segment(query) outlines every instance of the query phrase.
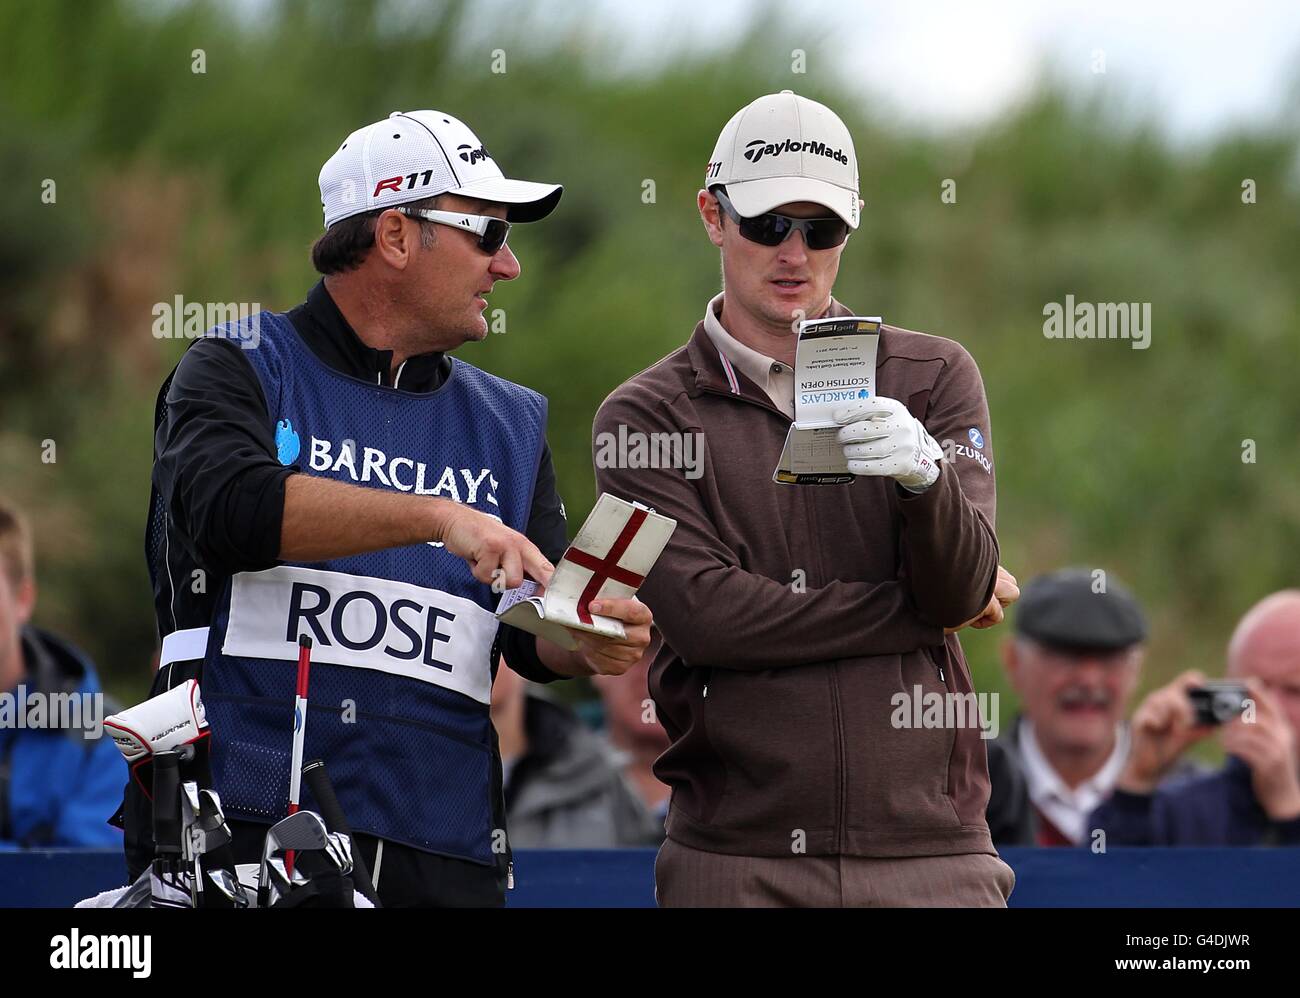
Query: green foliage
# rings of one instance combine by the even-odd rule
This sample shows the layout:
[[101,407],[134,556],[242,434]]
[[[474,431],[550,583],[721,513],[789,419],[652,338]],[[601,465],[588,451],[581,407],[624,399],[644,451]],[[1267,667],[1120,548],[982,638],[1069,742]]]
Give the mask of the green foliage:
[[[1230,625],[1255,598],[1295,582],[1293,556],[1300,543],[1296,278],[1300,241],[1294,124],[1222,136],[1194,148],[1172,142],[1150,122],[1044,79],[1030,100],[981,129],[928,135],[884,118],[841,79],[792,75],[781,26],[765,11],[734,41],[626,69],[617,36],[577,18],[555,25],[525,5],[442,5],[265,3],[241,18],[212,4],[68,3],[0,6],[0,162],[10,189],[0,210],[0,486],[32,507],[42,534],[43,621],[84,641],[124,698],[144,687],[152,637],[151,601],[141,559],[154,392],[185,344],[152,339],[150,307],[179,293],[188,300],[255,301],[279,310],[299,302],[314,279],[306,252],[321,226],[315,176],[349,131],[396,109],[439,106],[469,121],[509,173],[566,184],[561,210],[543,224],[515,230],[523,278],[498,289],[489,307],[505,309],[508,330],[464,351],[465,358],[550,396],[551,440],[571,520],[585,515],[593,499],[589,429],[596,406],[621,381],[683,343],[718,284],[718,257],[700,230],[693,203],[708,153],[725,119],[755,95],[789,87],[835,106],[857,139],[867,211],[845,254],[836,296],[856,309],[962,341],[981,365],[992,407],[1003,562],[1023,579],[1066,562],[1109,568],[1132,585],[1150,609],[1155,626],[1148,683],[1191,665],[1217,673]],[[1151,302],[1152,346],[1045,339],[1043,307],[1072,293],[1078,301]],[[1002,687],[998,629],[965,638],[979,687]],[[39,203],[43,177],[59,180],[58,206]],[[39,464],[39,440],[59,440],[57,464]],[[1259,204],[1241,203],[1244,179],[1257,183]],[[940,202],[943,180],[956,180],[957,203]],[[490,71],[494,48],[507,52],[507,73]],[[1257,463],[1242,463],[1245,439],[1256,441]],[[191,72],[195,49],[203,49],[206,72]],[[642,202],[644,180],[655,181],[655,202]]]

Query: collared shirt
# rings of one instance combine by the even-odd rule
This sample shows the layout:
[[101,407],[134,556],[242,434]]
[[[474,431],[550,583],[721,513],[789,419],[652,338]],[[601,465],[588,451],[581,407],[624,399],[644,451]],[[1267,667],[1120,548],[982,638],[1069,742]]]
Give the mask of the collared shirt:
[[[719,318],[724,297],[724,293],[720,293],[708,303],[704,318],[704,328],[723,360],[724,369],[730,365],[748,378],[764,391],[776,407],[793,421],[794,415],[794,372],[791,367],[740,342],[725,330]],[[733,372],[728,370],[729,380]]]
[[[936,768],[934,738],[894,738],[889,717],[871,706],[888,701],[899,674],[936,676],[937,663],[964,672],[955,637],[944,638],[942,624],[976,617],[991,596],[997,563],[994,461],[955,460],[924,495],[889,496],[892,481],[862,479],[851,487],[791,489],[767,484],[791,422],[739,369],[740,389],[729,383],[720,351],[700,317],[686,345],[628,381],[607,398],[596,415],[593,440],[630,431],[705,436],[709,456],[697,481],[672,468],[646,469],[644,463],[597,461],[597,488],[672,514],[679,526],[640,591],[665,642],[649,673],[649,687],[672,743],[655,762],[656,774],[672,787],[668,834],[683,845],[744,855],[789,855],[789,832],[813,812],[837,817],[808,830],[808,854],[934,856],[991,852],[991,838],[982,820],[955,826],[953,808],[968,817],[983,812],[988,793],[984,744],[972,728],[959,732]],[[984,387],[975,362],[959,343],[891,326],[878,343],[882,393],[906,400],[924,398],[927,427],[936,438],[968,439],[972,426],[991,439]],[[942,782],[948,769],[966,774],[948,796],[917,793],[918,781]],[[865,770],[844,760],[878,758],[882,741],[892,746],[889,764]],[[730,809],[732,771],[746,773],[743,805]],[[781,581],[807,574],[807,592],[800,596]],[[714,710],[716,684],[725,683],[723,710]],[[847,317],[855,312],[835,302],[831,314]],[[828,723],[828,697],[842,723]],[[726,741],[725,767],[715,748]],[[839,676],[827,690],[826,668]]]
[[1128,754],[1130,738],[1127,728],[1121,724],[1116,730],[1115,747],[1103,766],[1092,776],[1074,788],[1069,787],[1049,762],[1036,739],[1032,723],[1027,719],[1020,724],[1019,747],[1027,781],[1030,800],[1054,826],[1074,844],[1083,844],[1087,834],[1087,819],[1091,812],[1110,795],[1115,786]]

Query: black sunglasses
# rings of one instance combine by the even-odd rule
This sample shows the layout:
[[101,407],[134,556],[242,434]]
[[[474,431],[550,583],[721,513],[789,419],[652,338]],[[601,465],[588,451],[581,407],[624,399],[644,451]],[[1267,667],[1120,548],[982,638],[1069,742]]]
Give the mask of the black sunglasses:
[[839,217],[809,218],[795,218],[771,212],[752,217],[741,216],[730,201],[722,187],[717,187],[712,192],[726,213],[737,225],[742,236],[751,241],[767,246],[778,246],[795,230],[802,231],[808,250],[821,250],[833,248],[844,243],[849,233],[849,225]]

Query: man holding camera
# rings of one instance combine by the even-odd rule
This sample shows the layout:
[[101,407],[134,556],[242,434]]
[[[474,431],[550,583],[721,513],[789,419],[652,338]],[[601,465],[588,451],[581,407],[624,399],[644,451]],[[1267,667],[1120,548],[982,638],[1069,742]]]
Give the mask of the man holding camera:
[[[1105,830],[1108,845],[1260,846],[1300,844],[1300,589],[1273,593],[1253,607],[1240,621],[1228,646],[1228,675],[1242,684],[1248,693],[1242,710],[1223,722],[1199,715],[1192,694],[1207,682],[1201,674],[1191,670],[1148,696],[1132,720],[1132,748],[1113,795],[1092,813],[1090,827]],[[1221,729],[1228,762],[1219,772],[1157,788],[1157,784],[1188,747]]]

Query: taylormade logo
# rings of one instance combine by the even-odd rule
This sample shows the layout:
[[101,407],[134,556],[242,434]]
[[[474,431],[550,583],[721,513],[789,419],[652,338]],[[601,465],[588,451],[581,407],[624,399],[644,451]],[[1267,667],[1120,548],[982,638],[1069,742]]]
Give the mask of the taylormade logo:
[[492,158],[486,151],[485,147],[481,145],[476,149],[467,144],[463,144],[458,147],[459,158],[472,165],[482,160]]
[[821,141],[804,141],[788,138],[774,144],[761,139],[749,142],[743,156],[752,163],[756,163],[766,156],[780,155],[789,152],[803,152],[827,157],[847,166],[848,156],[843,150],[831,148]]
[[151,974],[151,935],[81,935],[77,928],[72,928],[69,935],[56,935],[51,938],[50,966],[54,969],[131,969],[133,978],[148,978]]

